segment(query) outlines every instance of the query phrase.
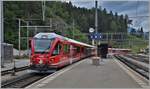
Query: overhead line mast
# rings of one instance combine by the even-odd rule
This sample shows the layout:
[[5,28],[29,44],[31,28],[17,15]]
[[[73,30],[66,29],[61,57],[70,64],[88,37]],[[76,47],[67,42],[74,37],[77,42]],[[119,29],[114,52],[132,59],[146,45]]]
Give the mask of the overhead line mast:
[[98,1],[96,0],[95,3],[95,32],[98,33],[98,18],[97,11]]
[[43,0],[45,1],[42,1],[42,18],[44,22],[45,20],[45,2],[47,1]]

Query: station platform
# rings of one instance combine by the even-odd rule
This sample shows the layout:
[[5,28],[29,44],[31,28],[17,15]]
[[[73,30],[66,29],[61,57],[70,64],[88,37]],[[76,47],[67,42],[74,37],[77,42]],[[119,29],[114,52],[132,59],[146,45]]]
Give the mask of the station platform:
[[[17,68],[22,67],[29,65],[29,61],[31,60],[27,59],[15,59],[15,65]],[[12,63],[4,63],[4,68],[1,67],[1,71],[3,71],[11,69],[14,67],[14,62],[10,62]]]
[[136,76],[130,76],[129,73],[122,68],[121,64],[118,64],[119,61],[118,60],[114,58],[106,59],[102,59],[102,61],[100,61],[100,65],[98,66],[92,64],[92,62],[91,58],[87,58],[74,64],[59,71],[40,80],[34,83],[27,87],[25,88],[139,88],[143,87],[139,84],[139,82],[144,85],[142,86],[147,86],[146,84],[134,78],[136,78]]

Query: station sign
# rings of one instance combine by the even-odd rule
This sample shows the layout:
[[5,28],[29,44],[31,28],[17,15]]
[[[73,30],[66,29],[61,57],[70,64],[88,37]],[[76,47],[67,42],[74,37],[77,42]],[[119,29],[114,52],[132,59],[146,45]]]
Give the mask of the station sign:
[[90,38],[96,40],[101,40],[102,36],[102,34],[100,33],[90,33]]

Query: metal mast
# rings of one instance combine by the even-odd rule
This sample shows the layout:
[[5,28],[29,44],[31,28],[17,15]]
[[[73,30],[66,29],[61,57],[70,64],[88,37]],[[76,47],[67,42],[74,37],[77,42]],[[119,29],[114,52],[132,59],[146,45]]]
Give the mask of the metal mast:
[[45,20],[45,2],[47,1],[42,1],[42,18],[44,22]]
[[97,11],[98,1],[96,0],[95,3],[95,31],[97,34],[98,30],[98,20]]
[[3,19],[4,21],[3,16],[3,1],[0,1],[0,5],[1,7],[0,11],[1,15],[0,22],[1,23],[0,26],[1,40],[0,38],[1,42],[1,45],[0,43],[1,46],[0,45],[1,52],[0,56],[1,58],[1,67],[4,67],[4,57],[3,59],[4,55],[4,50],[2,44],[4,41],[3,34],[4,34],[3,30],[4,32],[3,28],[4,30],[3,23],[4,22]]

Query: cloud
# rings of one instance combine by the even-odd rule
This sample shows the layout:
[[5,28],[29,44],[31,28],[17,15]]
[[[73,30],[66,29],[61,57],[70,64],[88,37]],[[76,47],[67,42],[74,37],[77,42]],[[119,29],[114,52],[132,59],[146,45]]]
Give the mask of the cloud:
[[[132,18],[129,18],[133,20],[133,24],[134,24],[133,26],[137,28],[138,27],[143,27],[144,29],[144,31],[148,31],[149,29],[148,21],[148,17],[147,16],[150,16],[149,13],[150,15],[149,10],[149,2],[148,0],[144,1],[138,1],[140,0],[132,1],[103,1],[102,3],[102,0],[98,0],[99,4],[102,8],[106,8],[108,12],[111,11],[116,12],[120,15],[123,14],[123,15],[127,14],[127,15]],[[89,1],[77,0],[72,0],[74,1],[73,4],[74,5],[78,7],[81,7],[90,8],[94,7],[94,1],[88,0]],[[137,17],[139,16],[144,16],[146,17]]]
[[141,21],[140,26],[144,28],[142,29],[146,32],[150,31],[149,30],[149,20],[146,19],[146,20]]
[[94,7],[94,2],[90,1],[84,1],[80,0],[82,1],[72,0],[72,4],[78,7],[81,7],[90,8]]
[[[148,19],[147,15],[148,17],[149,15],[149,8],[148,10],[149,3],[147,2],[139,2],[138,5],[137,3],[138,2],[135,2],[133,3],[129,5],[133,5],[132,4],[136,5],[134,3],[136,3],[137,4],[136,8],[134,5],[132,8],[131,8],[124,10],[120,11],[119,14],[128,14],[129,17],[131,17],[129,18],[133,20],[133,26],[137,28],[143,27],[145,29],[142,29],[146,32],[149,30]],[[127,3],[126,5],[128,5]]]

